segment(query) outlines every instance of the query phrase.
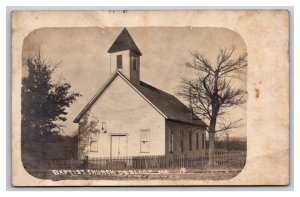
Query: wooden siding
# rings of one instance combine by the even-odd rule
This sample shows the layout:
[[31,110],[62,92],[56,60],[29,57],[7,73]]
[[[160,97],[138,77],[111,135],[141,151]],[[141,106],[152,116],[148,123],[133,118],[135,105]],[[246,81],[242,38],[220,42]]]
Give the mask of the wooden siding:
[[[166,151],[166,155],[187,155],[185,156],[196,154],[204,154],[205,152],[205,145],[203,150],[202,145],[202,134],[206,134],[205,128],[199,126],[186,123],[169,120],[166,120],[166,133],[165,137],[166,141],[165,146]],[[171,153],[170,150],[170,132],[173,132],[173,150]],[[181,131],[183,134],[183,151],[181,151],[181,139],[180,135]],[[190,151],[189,135],[191,131],[192,143],[192,148]],[[196,143],[196,133],[198,133],[199,137],[198,141],[199,145],[197,150]]]
[[[155,109],[140,95],[119,76],[117,76],[107,89],[90,109],[90,118],[96,117],[99,121],[97,127],[100,132],[99,134],[98,147],[98,152],[88,152],[88,157],[110,157],[111,139],[111,135],[126,135],[127,141],[127,156],[163,155],[165,154],[165,118]],[[140,130],[145,130],[145,129],[150,131],[150,149],[149,153],[142,153],[140,150]],[[106,122],[106,127],[107,133],[104,133],[102,129],[102,122]]]

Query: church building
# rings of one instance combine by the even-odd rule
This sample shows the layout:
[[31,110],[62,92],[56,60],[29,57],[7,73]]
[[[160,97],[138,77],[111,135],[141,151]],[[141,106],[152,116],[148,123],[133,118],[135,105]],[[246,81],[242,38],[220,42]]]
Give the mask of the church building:
[[107,52],[111,55],[111,65],[114,71],[110,77],[74,120],[79,126],[79,146],[85,148],[79,148],[79,157],[87,156],[91,158],[108,157],[113,158],[117,157],[138,156],[171,155],[180,155],[203,154],[205,151],[205,138],[207,125],[199,118],[187,107],[174,96],[144,82],[140,78],[140,71],[143,67],[140,62],[142,54],[126,28],[124,28]]

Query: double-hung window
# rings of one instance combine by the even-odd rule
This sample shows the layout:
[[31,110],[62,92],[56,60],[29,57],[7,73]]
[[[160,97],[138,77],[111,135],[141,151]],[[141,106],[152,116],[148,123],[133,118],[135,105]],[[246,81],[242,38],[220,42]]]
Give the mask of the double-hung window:
[[140,152],[143,153],[149,153],[150,151],[150,130],[140,130]]
[[98,142],[99,138],[98,133],[91,132],[90,137],[90,152],[98,152]]

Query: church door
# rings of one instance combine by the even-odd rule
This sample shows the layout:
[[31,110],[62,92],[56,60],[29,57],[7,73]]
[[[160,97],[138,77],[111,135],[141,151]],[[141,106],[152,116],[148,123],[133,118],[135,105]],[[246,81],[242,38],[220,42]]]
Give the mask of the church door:
[[111,157],[122,157],[126,156],[127,148],[127,139],[126,135],[112,135],[111,138]]

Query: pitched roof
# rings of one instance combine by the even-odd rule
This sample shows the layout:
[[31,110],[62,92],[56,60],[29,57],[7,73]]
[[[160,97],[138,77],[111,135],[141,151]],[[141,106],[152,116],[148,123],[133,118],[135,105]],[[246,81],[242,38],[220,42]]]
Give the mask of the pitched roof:
[[124,28],[120,34],[118,36],[110,48],[109,47],[108,53],[116,52],[130,49],[131,50],[135,52],[136,54],[141,55],[143,54],[140,51],[132,38],[126,28]]
[[167,117],[167,119],[198,125],[207,126],[202,120],[195,115],[194,114],[192,118],[190,109],[187,107],[180,101],[174,96],[168,93],[154,87],[142,81],[141,80],[139,85],[134,85],[139,91]]
[[140,81],[140,84],[134,84],[129,81],[121,72],[116,71],[85,107],[76,118],[73,122],[78,123],[83,116],[87,112],[103,93],[115,78],[119,76],[123,79],[139,94],[153,107],[165,118],[170,120],[183,122],[186,123],[198,125],[205,127],[207,126],[202,120],[195,115],[193,119],[192,119],[190,110],[181,102],[174,96],[152,86],[144,82]]

